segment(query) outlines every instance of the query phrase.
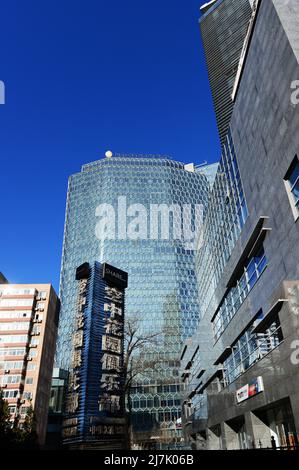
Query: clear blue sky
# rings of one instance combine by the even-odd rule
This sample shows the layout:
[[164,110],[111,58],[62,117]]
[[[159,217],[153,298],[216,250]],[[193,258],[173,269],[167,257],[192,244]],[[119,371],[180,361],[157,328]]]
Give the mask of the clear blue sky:
[[219,158],[220,150],[198,23],[199,8],[203,0],[83,0],[10,0],[1,3],[1,17],[0,40],[1,47],[0,78],[6,84],[6,104],[0,106],[0,193],[1,215],[0,240],[0,269],[11,282],[52,282],[58,290],[66,194],[68,175],[79,171],[82,164],[102,157],[107,148],[118,153],[165,153],[180,161],[200,163],[204,161],[214,162]]

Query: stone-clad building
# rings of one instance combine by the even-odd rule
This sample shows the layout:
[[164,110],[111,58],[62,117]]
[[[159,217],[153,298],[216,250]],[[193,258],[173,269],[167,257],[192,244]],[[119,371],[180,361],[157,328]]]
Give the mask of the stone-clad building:
[[[298,445],[299,435],[299,227],[299,106],[295,91],[296,82],[299,78],[299,3],[294,0],[262,0],[255,3],[256,15],[244,52],[227,142],[223,149],[223,155],[231,154],[234,177],[243,193],[246,209],[235,230],[228,206],[237,200],[226,173],[227,158],[222,157],[210,202],[210,214],[206,222],[204,247],[199,254],[199,291],[202,304],[202,318],[197,333],[186,342],[181,356],[183,365],[182,376],[186,386],[183,423],[185,434],[194,447],[213,449],[239,449],[277,446],[281,447]],[[206,272],[207,261],[217,268]],[[222,183],[222,192],[217,191]]]

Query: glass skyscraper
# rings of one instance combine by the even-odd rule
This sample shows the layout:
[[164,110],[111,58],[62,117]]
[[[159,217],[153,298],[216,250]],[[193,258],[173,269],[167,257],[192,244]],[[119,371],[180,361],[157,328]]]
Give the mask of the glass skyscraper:
[[[75,326],[76,294],[75,268],[83,263],[106,262],[129,273],[129,284],[126,293],[126,318],[139,318],[141,335],[157,331],[158,345],[146,352],[146,361],[152,360],[155,365],[152,370],[137,377],[132,389],[132,402],[136,429],[156,429],[169,436],[178,436],[176,424],[181,415],[180,396],[181,383],[179,373],[181,348],[184,340],[194,332],[198,323],[200,312],[195,264],[195,245],[174,235],[188,226],[195,231],[197,206],[202,206],[204,215],[210,187],[208,179],[195,165],[185,165],[162,156],[115,155],[83,166],[81,172],[70,177],[68,191],[61,277],[61,309],[56,362],[59,367],[69,370],[71,359],[71,344]],[[183,220],[175,209],[169,212],[169,237],[165,236],[161,224],[153,227],[150,212],[155,205],[182,209]],[[130,221],[138,212],[146,220],[142,233],[127,235],[122,218],[126,216],[130,232]],[[117,210],[108,220],[115,222],[115,228],[109,225],[103,237],[103,208],[108,210],[111,206]],[[120,210],[120,205],[127,207],[127,216]]]
[[215,0],[207,3],[201,7],[200,29],[205,52],[209,78],[215,110],[217,123],[221,144],[224,144],[232,113],[233,107],[232,93],[244,42],[252,13],[252,0]]

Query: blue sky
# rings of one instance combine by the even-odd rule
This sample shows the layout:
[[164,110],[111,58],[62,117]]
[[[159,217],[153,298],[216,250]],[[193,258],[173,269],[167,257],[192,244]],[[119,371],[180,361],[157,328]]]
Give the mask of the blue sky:
[[101,158],[107,149],[120,153],[165,153],[180,161],[201,163],[218,161],[220,150],[198,24],[200,0],[129,0],[125,1],[115,0],[11,0],[1,4],[0,42],[1,46],[0,78],[6,85],[6,104],[0,106],[0,193],[1,209],[0,246],[0,269],[11,282],[51,282],[58,290],[67,182],[68,175],[80,171],[81,164]]

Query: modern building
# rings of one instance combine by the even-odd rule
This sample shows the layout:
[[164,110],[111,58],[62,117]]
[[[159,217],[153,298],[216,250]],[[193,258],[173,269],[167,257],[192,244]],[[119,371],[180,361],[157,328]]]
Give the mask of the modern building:
[[[96,261],[109,263],[128,273],[129,285],[126,294],[126,318],[138,318],[140,322],[140,335],[157,334],[159,346],[148,348],[143,359],[147,364],[151,363],[155,366],[137,378],[132,388],[132,399],[135,430],[140,430],[140,439],[153,443],[152,437],[158,439],[178,441],[180,437],[176,424],[181,415],[181,402],[179,368],[180,351],[184,340],[195,330],[199,317],[197,282],[195,271],[195,250],[193,244],[196,214],[208,203],[209,181],[193,164],[187,165],[162,156],[116,155],[107,152],[106,158],[83,166],[82,171],[70,177],[67,201],[61,280],[61,294],[62,306],[60,318],[56,362],[57,366],[67,370],[71,368],[71,344],[74,331],[77,290],[77,282],[74,277],[75,268],[86,261],[91,265]],[[183,212],[185,219],[185,232],[183,233]]]
[[93,264],[85,263],[76,269],[77,294],[75,316],[76,323],[71,346],[72,357],[70,367],[68,384],[64,409],[63,432],[63,443],[71,448],[88,449],[124,449],[126,444],[124,382],[125,378],[124,369],[124,320],[125,290],[128,284],[128,274],[106,263],[102,264],[95,262]]
[[28,408],[32,406],[36,420],[36,427],[39,443],[44,445],[47,423],[48,405],[49,401],[56,339],[59,309],[59,300],[51,284],[0,284],[0,388],[2,389],[4,398],[8,401],[12,421],[18,421],[21,427],[26,416]]
[[199,22],[200,26],[201,35],[204,47],[210,83],[216,116],[217,123],[221,144],[224,144],[230,121],[233,108],[233,100],[232,96],[234,85],[238,70],[238,66],[247,32],[252,13],[252,0],[213,0],[203,5],[201,8],[202,15]]
[[[242,61],[242,68],[229,129],[224,145],[219,170],[212,191],[204,233],[204,241],[198,257],[198,274],[202,316],[197,332],[185,344],[181,355],[183,367],[181,372],[185,385],[183,426],[185,435],[194,448],[224,449],[270,448],[274,444],[278,447],[299,446],[299,309],[299,252],[297,248],[299,239],[298,212],[299,188],[299,107],[294,95],[294,80],[299,77],[299,30],[295,27],[299,22],[298,1],[262,0],[259,5],[247,49]],[[244,203],[240,205],[242,218],[234,225],[230,205],[235,213],[239,213],[235,192],[231,192],[228,173],[234,176]],[[232,168],[227,172],[227,154],[232,162]]]

